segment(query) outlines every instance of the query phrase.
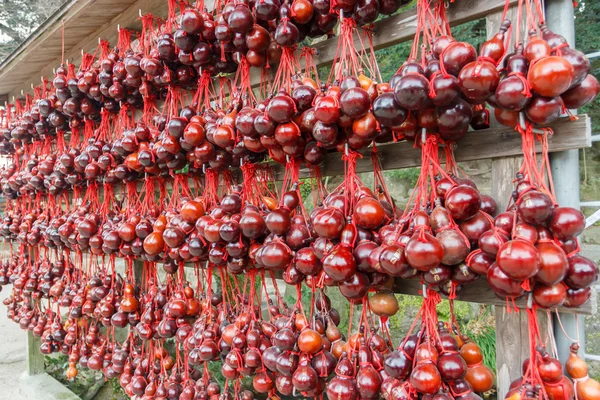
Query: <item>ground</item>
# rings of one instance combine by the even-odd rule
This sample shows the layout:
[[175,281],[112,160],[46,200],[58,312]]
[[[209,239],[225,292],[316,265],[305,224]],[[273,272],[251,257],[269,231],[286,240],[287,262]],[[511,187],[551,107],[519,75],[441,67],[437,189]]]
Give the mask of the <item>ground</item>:
[[[19,328],[19,326],[9,319],[6,315],[6,307],[2,305],[0,308],[0,338],[0,375],[0,400],[27,400],[21,395],[19,383],[19,378],[26,368],[26,333]],[[0,302],[10,295],[10,287],[3,287],[0,296]]]

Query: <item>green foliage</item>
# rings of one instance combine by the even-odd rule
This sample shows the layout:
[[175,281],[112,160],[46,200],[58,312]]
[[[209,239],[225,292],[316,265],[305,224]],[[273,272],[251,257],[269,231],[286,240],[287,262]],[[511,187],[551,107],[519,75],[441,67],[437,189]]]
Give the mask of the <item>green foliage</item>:
[[124,399],[128,398],[128,397],[125,391],[121,386],[118,378],[111,378],[113,379],[109,379],[107,383],[110,385],[115,398],[124,398]]
[[409,187],[414,187],[416,184],[420,174],[420,168],[406,168],[402,169],[385,171],[383,172],[384,178],[392,180],[402,180],[407,181]]
[[412,42],[405,42],[390,47],[378,50],[375,53],[377,58],[380,71],[383,80],[388,82],[405,60],[409,59]]
[[598,43],[598,35],[600,35],[600,2],[587,0],[585,1],[581,1],[575,12],[576,48],[585,53],[595,52],[600,50]]
[[2,60],[7,56],[23,41],[60,6],[66,1],[64,0],[2,0],[0,3],[0,60]]
[[487,326],[485,330],[476,335],[469,335],[474,342],[478,344],[481,349],[483,356],[483,363],[487,366],[495,373],[496,369],[496,332],[494,326]]
[[[592,53],[600,51],[600,46],[598,42],[598,37],[600,34],[600,2],[587,0],[588,1],[580,1],[578,6],[575,11],[576,48],[586,54]],[[597,177],[600,172],[600,143],[595,143],[590,149],[586,149],[586,161],[588,164],[588,182],[584,182],[590,188],[583,188],[582,200],[598,200],[597,186],[599,182],[596,180],[590,180],[590,177]],[[579,110],[582,113],[590,115],[592,123],[592,130],[593,134],[600,134],[600,99],[597,98]],[[591,59],[592,65],[591,72],[596,78],[600,79],[600,58]],[[593,197],[587,197],[586,189],[594,189],[593,192],[588,194]],[[583,169],[581,167],[581,177],[583,182]],[[581,156],[579,161],[583,161]]]
[[311,178],[303,178],[305,179],[300,179],[300,187],[299,185],[300,193],[301,197],[303,201],[307,200],[311,198],[312,190],[312,184],[315,180]]
[[[397,301],[398,299],[399,308],[398,312],[393,316],[389,318],[390,327],[393,332],[399,331],[403,329],[403,323],[404,321],[408,322],[407,319],[408,318],[407,311],[410,311],[410,317],[413,318],[413,314],[415,314],[421,306],[423,301],[423,298],[419,296],[401,295],[396,295]],[[408,332],[402,332],[402,335],[404,335]]]
[[299,188],[302,202],[308,214],[314,209],[314,196],[317,194],[312,192],[316,189],[316,179],[312,178],[303,178],[299,180],[300,184]]
[[474,342],[478,344],[481,349],[484,358],[483,362],[487,366],[495,373],[496,369],[496,342],[495,319],[492,313],[492,306],[482,305],[480,307],[480,311],[476,318],[473,318],[461,325],[462,327],[462,333],[471,338]]
[[[306,314],[310,314],[312,297],[312,290],[307,285],[303,284],[301,287],[301,298],[302,306]],[[297,296],[296,287],[288,285],[283,296],[284,301],[291,307],[295,305],[297,300]]]
[[472,21],[456,26],[452,28],[452,33],[454,37],[457,41],[464,41],[469,43],[477,49],[479,49],[483,43],[487,39],[486,24],[486,20],[483,18],[476,20]]
[[78,375],[72,380],[68,380],[66,377],[66,371],[68,367],[68,356],[63,354],[57,354],[50,356],[45,356],[45,360],[44,363],[46,372],[78,396],[81,397],[85,395],[99,380],[103,379],[101,373],[84,368],[78,368]]
[[[469,319],[470,308],[469,303],[460,301],[454,301],[454,311],[457,321],[461,326],[466,323]],[[438,316],[440,320],[445,321],[450,321],[451,319],[450,302],[447,300],[442,300],[442,302],[438,305],[437,310]]]
[[225,383],[225,379],[221,372],[222,367],[223,363],[221,360],[216,360],[218,361],[213,361],[208,363],[208,368],[210,377],[219,384],[220,387],[223,387]]

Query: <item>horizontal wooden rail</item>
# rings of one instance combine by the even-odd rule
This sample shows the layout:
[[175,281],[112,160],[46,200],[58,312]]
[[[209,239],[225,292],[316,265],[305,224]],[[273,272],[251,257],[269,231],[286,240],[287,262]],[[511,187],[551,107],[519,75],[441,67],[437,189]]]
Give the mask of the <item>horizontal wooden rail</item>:
[[[464,285],[461,290],[457,293],[457,300],[483,304],[487,304],[499,306],[506,306],[507,302],[505,298],[497,297],[488,284],[485,276],[481,276],[476,281]],[[405,280],[398,278],[395,281],[392,289],[394,293],[410,295],[422,295],[423,287],[418,279]],[[595,314],[597,310],[597,293],[593,289],[591,299],[581,307],[577,308],[557,307],[558,312],[583,314],[588,315]],[[517,307],[523,309],[527,307],[527,295],[514,301]]]
[[[521,144],[521,138],[518,132],[508,127],[499,127],[469,132],[457,142],[454,153],[456,160],[460,162],[516,156],[522,155]],[[553,133],[549,138],[549,151],[553,152],[591,147],[591,118],[586,115],[580,115],[578,119],[572,122],[569,118],[561,118],[551,125]],[[398,169],[421,166],[421,148],[415,148],[412,142],[402,141],[400,142],[378,145],[376,148],[380,158],[383,170]],[[334,152],[328,154],[321,170],[323,176],[344,175],[344,164],[341,153]],[[356,170],[360,173],[374,171],[370,155],[374,149],[370,147],[359,151],[364,156],[357,160]],[[281,180],[285,172],[285,167],[275,163],[276,179]],[[301,178],[310,176],[309,168],[301,168]],[[541,151],[540,145],[537,150]]]
[[[475,281],[465,285],[456,293],[456,300],[481,304],[486,304],[500,306],[506,306],[507,302],[505,298],[497,297],[488,284],[485,276],[481,276]],[[395,278],[391,290],[397,294],[422,296],[424,287],[418,278],[408,279]],[[574,308],[560,307],[550,310],[568,313],[573,313],[585,315],[592,315],[597,313],[597,294],[596,290],[592,290],[592,295],[589,301],[579,308]],[[515,300],[514,303],[519,309],[526,309],[528,299],[527,295]],[[278,279],[282,279],[283,272],[279,271],[275,271],[274,276]],[[190,263],[186,263],[185,267],[190,269],[194,265]],[[447,297],[442,295],[442,299]]]

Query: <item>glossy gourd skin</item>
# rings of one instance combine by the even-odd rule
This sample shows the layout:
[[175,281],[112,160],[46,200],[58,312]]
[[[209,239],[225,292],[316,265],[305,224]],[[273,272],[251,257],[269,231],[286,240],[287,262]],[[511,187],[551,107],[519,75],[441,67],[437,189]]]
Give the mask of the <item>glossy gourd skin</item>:
[[593,399],[600,395],[600,384],[595,380],[589,377],[588,372],[588,367],[584,360],[578,356],[579,345],[573,344],[571,347],[571,351],[568,359],[565,365],[566,372],[576,381],[575,389],[579,398],[586,400]]

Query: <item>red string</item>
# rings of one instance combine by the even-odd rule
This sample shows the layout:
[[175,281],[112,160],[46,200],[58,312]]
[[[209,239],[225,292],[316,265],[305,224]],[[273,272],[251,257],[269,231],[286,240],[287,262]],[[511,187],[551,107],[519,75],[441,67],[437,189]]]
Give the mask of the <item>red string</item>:
[[[359,50],[359,59],[362,63],[362,65],[368,72],[370,77],[382,83],[382,79],[377,61],[373,44],[373,24],[361,27],[357,34],[360,43]],[[366,47],[363,38],[363,34],[367,42],[367,46]],[[362,68],[358,71],[362,73]]]
[[[521,44],[521,24],[522,16],[523,0],[518,0],[517,14],[516,23],[516,31],[515,48],[519,45]],[[507,0],[507,4],[509,3]]]
[[177,1],[179,0],[167,0],[168,8],[168,16],[165,24],[165,28],[166,32],[171,32],[173,28],[173,24],[175,21],[177,17],[177,10],[178,6],[181,7],[181,4]]
[[334,59],[334,68],[331,69],[328,80],[331,84],[335,81],[341,82],[342,78],[346,74],[357,76],[360,74],[360,63],[358,57],[358,53],[354,41],[354,32],[356,29],[356,22],[351,18],[343,18],[341,21],[340,35]]
[[537,16],[539,24],[544,24],[545,22],[544,11],[543,13],[542,5],[540,0],[535,0],[535,4],[537,13]]
[[345,170],[343,186],[345,198],[345,215],[348,216],[352,215],[356,199],[356,193],[360,180],[356,172],[356,162],[358,158],[362,158],[362,154],[348,149],[347,152],[342,158],[344,160]]
[[233,92],[237,98],[238,96],[243,100],[248,100],[248,103],[244,102],[247,106],[254,106],[257,102],[256,98],[253,92],[250,80],[250,65],[245,55],[243,55],[240,60],[234,81],[237,89]]
[[371,158],[373,166],[374,178],[375,192],[378,192],[380,190],[386,201],[392,206],[394,216],[396,212],[396,206],[394,201],[388,190],[385,179],[383,175],[381,163],[381,159],[376,146],[374,143],[371,154]]
[[[282,53],[276,73],[273,82],[272,89],[275,93],[283,88],[288,94],[291,89],[292,79],[301,68],[295,52],[297,46],[290,48],[286,47],[282,48]],[[286,21],[282,22],[286,24]]]
[[206,110],[210,109],[210,102],[214,95],[215,91],[213,81],[211,74],[207,71],[203,70],[198,81],[198,86],[195,94],[193,99],[193,103],[197,105],[195,110],[199,113],[202,109]]
[[305,73],[307,77],[312,77],[315,81],[318,87],[322,86],[319,79],[318,71],[314,59],[315,54],[316,55],[317,51],[316,49],[308,46],[304,46],[301,51],[300,57],[305,59]]
[[140,17],[142,24],[142,29],[140,34],[139,39],[140,46],[142,51],[145,56],[149,55],[152,45],[152,37],[154,36],[154,32],[153,25],[157,20],[152,14],[148,13]]
[[[118,48],[121,55],[125,54],[127,50],[131,48],[131,38],[132,32],[129,30],[124,28],[120,28],[118,34],[117,48]],[[150,22],[152,17],[150,14]],[[143,30],[144,28],[144,21],[143,23]],[[139,40],[142,40],[141,36]],[[106,57],[101,57],[104,58]]]

